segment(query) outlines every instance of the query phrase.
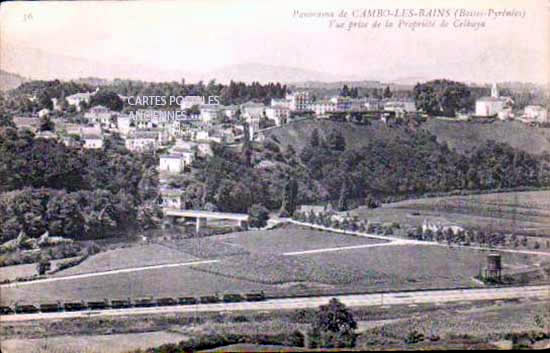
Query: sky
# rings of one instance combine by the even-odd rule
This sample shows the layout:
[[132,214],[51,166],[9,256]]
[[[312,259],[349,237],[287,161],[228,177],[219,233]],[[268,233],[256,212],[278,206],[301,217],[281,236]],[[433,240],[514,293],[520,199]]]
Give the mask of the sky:
[[[157,74],[162,71],[192,74],[207,73],[235,65],[250,63],[290,67],[330,74],[341,78],[396,80],[419,77],[426,78],[443,77],[475,82],[528,81],[547,84],[550,79],[550,0],[447,0],[431,1],[407,0],[389,1],[323,0],[287,1],[211,0],[161,1],[133,1],[7,2],[0,5],[0,69],[29,76],[60,76],[75,78],[79,75],[94,73],[92,68],[81,69],[74,60],[87,60],[90,68],[95,65],[99,75]],[[330,27],[330,18],[300,18],[294,13],[331,12],[337,14],[342,10],[349,12],[346,18],[332,17],[333,23],[368,22],[371,27],[375,18],[358,18],[350,15],[356,9],[410,9],[416,11],[435,8],[474,10],[508,10],[524,16],[491,18],[471,16],[462,18],[446,17],[449,27],[411,29],[406,27],[396,28],[399,21],[434,21],[438,24],[443,18],[381,17],[380,22],[388,20],[394,23],[394,28],[360,28],[349,30]],[[461,21],[484,22],[484,28],[455,27]],[[99,69],[107,64],[109,70]]]

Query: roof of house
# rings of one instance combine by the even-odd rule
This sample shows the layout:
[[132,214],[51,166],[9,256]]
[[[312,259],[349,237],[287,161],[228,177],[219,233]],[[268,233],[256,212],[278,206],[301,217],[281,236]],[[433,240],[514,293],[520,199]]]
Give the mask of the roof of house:
[[137,130],[133,132],[131,138],[138,139],[157,139],[158,135],[158,131],[143,131]]
[[102,136],[97,134],[83,134],[82,137],[85,140],[102,140]]
[[480,98],[476,101],[481,102],[505,102],[507,99],[503,97],[495,97],[489,96],[485,96]]
[[194,155],[194,153],[189,151],[190,152],[181,152],[166,154],[161,155],[160,158],[163,159],[180,159],[185,158],[189,155]]
[[40,120],[39,118],[31,117],[14,117],[13,120],[14,124],[19,127],[20,126],[38,125],[40,124]]

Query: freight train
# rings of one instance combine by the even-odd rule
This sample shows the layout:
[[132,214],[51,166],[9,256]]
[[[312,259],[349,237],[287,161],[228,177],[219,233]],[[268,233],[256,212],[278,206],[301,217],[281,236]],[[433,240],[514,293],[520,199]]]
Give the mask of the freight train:
[[234,293],[225,294],[221,296],[217,295],[209,295],[198,297],[164,297],[158,298],[148,297],[144,297],[132,299],[117,299],[98,301],[83,301],[48,303],[42,303],[37,305],[31,304],[16,304],[12,307],[8,306],[0,306],[0,315],[19,314],[61,312],[92,310],[120,309],[146,307],[185,305],[207,304],[218,303],[230,303],[248,301],[262,301],[266,299],[264,292],[240,294]]

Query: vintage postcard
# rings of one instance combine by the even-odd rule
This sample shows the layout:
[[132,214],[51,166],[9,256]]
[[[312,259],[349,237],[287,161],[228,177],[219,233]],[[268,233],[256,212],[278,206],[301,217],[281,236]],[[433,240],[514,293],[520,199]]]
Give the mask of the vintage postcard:
[[341,0],[261,1],[245,0],[133,1],[6,1],[0,5],[0,353],[170,353],[191,352],[447,350],[456,349],[550,349],[550,1],[546,0]]

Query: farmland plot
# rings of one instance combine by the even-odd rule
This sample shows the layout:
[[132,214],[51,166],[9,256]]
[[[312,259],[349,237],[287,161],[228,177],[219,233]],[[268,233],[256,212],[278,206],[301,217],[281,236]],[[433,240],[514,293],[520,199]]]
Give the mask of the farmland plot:
[[80,264],[57,273],[53,276],[58,277],[79,274],[90,273],[146,266],[174,263],[188,262],[197,260],[197,258],[185,253],[156,244],[149,244],[147,245],[134,246],[126,248],[119,248],[99,253],[90,257]]
[[421,225],[425,219],[431,222],[451,222],[465,227],[480,228],[490,231],[509,232],[534,236],[550,236],[550,191],[536,191],[532,192],[514,192],[464,196],[438,197],[403,201],[385,205],[381,208],[375,209],[359,208],[350,212],[362,218],[386,222],[398,222],[403,225],[416,226]]

